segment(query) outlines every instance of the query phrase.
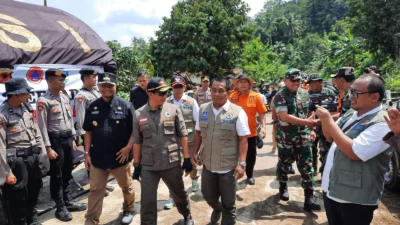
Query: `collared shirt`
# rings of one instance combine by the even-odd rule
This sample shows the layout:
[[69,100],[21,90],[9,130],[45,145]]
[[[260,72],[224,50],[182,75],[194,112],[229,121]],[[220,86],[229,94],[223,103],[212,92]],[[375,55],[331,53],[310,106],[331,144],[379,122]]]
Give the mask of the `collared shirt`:
[[82,88],[77,94],[74,99],[74,106],[76,114],[76,129],[77,127],[76,134],[78,136],[86,134],[82,127],[83,125],[85,113],[91,103],[98,98],[102,96],[101,95],[98,91],[94,89],[90,90],[86,88]]
[[147,92],[140,87],[136,87],[132,89],[130,93],[130,101],[133,105],[134,109],[136,110],[140,108],[145,105],[148,101],[149,98]]
[[[352,148],[355,154],[364,162],[365,162],[374,157],[385,151],[389,146],[383,142],[383,138],[390,130],[385,122],[381,122],[367,128],[359,135],[353,140],[353,144]],[[334,162],[334,154],[336,150],[337,146],[335,142],[333,142],[328,154],[322,178],[322,188],[324,192],[327,192],[327,196],[331,199],[337,202],[342,203],[353,203],[344,200],[335,198],[329,195],[329,191],[330,173],[332,169]],[[344,129],[355,121],[360,120],[366,116],[372,114],[379,112],[382,108],[382,104],[380,106],[366,113],[359,117],[357,112],[354,112],[353,116],[346,122],[342,129]]]
[[[196,100],[194,98],[194,101],[192,113],[192,117],[194,121],[197,121],[198,117],[199,109],[199,107]],[[183,95],[181,99],[178,101],[176,101],[173,95],[169,98],[172,99],[174,104],[178,107],[180,107],[183,103],[186,99],[187,101],[187,95]]]
[[103,98],[99,98],[92,103],[86,111],[83,129],[92,133],[90,153],[92,163],[96,168],[107,169],[113,169],[124,165],[134,157],[131,152],[128,159],[129,160],[122,164],[116,161],[117,155],[115,154],[127,145],[131,137],[132,131],[134,110],[131,103],[115,95],[110,102],[105,102]]
[[[248,123],[248,118],[244,110],[242,108],[239,113],[238,118],[236,124],[236,129],[239,137],[240,136],[246,136],[250,134],[250,131]],[[214,105],[212,105],[213,112],[215,116],[215,120],[216,119],[219,113],[223,110],[227,111],[231,102],[228,100],[223,106],[218,109],[218,110],[214,108]],[[200,124],[199,119],[197,119],[195,129],[198,131],[200,131]]]
[[[236,122],[236,129],[238,136],[247,136],[251,133],[249,127],[248,122],[248,118],[244,110],[242,108],[239,112],[238,118]],[[229,107],[230,103],[231,104],[229,100],[227,100],[227,102],[221,107],[217,110],[212,103],[212,106],[213,112],[215,116],[215,120],[217,118],[218,114],[222,112],[222,110],[228,111]],[[200,132],[200,119],[197,119],[195,129]],[[210,171],[214,173],[224,174],[229,172],[232,170],[227,170],[225,171]]]
[[41,132],[45,146],[51,146],[50,140],[48,134],[48,133],[53,132],[67,131],[71,131],[73,136],[76,133],[74,128],[74,124],[72,116],[72,109],[69,103],[69,97],[60,91],[58,96],[53,95],[48,89],[46,93],[39,98],[37,104],[37,115],[38,125],[41,131]]
[[257,136],[257,125],[256,114],[265,114],[267,111],[266,107],[263,103],[258,93],[251,91],[244,95],[242,95],[237,91],[236,91],[229,96],[229,101],[243,108],[248,118],[248,122],[251,134],[247,137],[253,137]]

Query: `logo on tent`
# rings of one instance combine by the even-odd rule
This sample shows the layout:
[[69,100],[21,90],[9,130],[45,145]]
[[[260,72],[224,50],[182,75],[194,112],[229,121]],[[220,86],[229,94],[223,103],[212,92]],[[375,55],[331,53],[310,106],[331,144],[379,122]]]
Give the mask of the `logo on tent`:
[[28,71],[26,75],[27,80],[33,83],[40,83],[43,79],[44,78],[43,71],[40,67],[31,67]]
[[4,83],[3,84],[8,80],[12,78],[12,70],[4,70],[0,71],[0,83]]

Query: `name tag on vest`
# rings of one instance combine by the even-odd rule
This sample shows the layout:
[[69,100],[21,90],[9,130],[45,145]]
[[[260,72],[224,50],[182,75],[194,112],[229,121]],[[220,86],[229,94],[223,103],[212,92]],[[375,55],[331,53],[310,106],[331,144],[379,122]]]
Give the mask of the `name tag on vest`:
[[99,114],[99,111],[92,111],[91,114]]

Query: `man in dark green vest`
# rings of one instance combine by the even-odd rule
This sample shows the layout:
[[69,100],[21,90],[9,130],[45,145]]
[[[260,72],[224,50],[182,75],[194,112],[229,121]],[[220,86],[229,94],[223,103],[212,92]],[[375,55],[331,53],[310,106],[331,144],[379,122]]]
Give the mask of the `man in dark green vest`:
[[381,77],[374,75],[363,75],[355,81],[349,90],[350,94],[351,109],[347,112],[336,122],[325,108],[318,107],[316,112],[321,122],[324,135],[328,141],[333,142],[328,154],[322,178],[322,183],[324,202],[326,213],[328,218],[329,224],[339,225],[350,224],[366,225],[371,223],[374,210],[378,208],[378,203],[382,195],[384,186],[384,175],[387,170],[389,164],[391,152],[388,145],[384,143],[382,139],[390,130],[385,121],[383,116],[387,115],[382,106],[382,102],[385,92],[385,82]]

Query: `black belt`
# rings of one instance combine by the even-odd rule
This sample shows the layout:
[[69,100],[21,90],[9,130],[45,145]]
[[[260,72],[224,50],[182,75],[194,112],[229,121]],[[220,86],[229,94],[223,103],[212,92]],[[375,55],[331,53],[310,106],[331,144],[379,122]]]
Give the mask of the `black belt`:
[[66,131],[54,132],[49,132],[48,134],[49,138],[68,138],[73,136],[72,133],[72,131],[70,130]]
[[34,154],[40,154],[41,152],[41,148],[37,147],[30,147],[32,148],[22,149],[15,149],[17,148],[6,149],[7,158],[8,157],[14,157],[12,156],[19,157],[23,157],[32,156]]

